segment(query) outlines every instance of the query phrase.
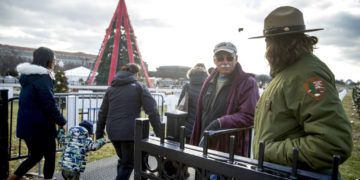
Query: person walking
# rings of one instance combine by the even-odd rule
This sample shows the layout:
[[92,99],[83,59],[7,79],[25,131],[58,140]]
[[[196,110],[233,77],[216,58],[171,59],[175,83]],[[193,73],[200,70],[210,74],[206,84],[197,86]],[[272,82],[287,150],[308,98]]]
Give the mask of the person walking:
[[[253,124],[253,119],[256,103],[259,97],[257,84],[255,78],[243,71],[238,61],[237,51],[236,46],[229,42],[221,42],[215,46],[213,61],[216,66],[216,68],[205,82],[200,93],[194,127],[192,133],[190,144],[195,145],[199,145],[200,140],[203,136],[204,131],[237,128],[250,128]],[[249,156],[250,140],[250,129],[246,129],[243,136],[243,132],[236,133],[236,147],[235,154],[245,156]],[[229,135],[221,135],[210,140],[209,148],[225,152],[229,152]]]
[[80,174],[85,171],[86,165],[86,158],[89,151],[94,151],[99,150],[102,146],[106,144],[106,140],[103,138],[93,141],[91,137],[93,134],[93,124],[87,120],[83,120],[78,126],[71,127],[66,135],[65,129],[60,128],[57,136],[59,143],[64,146],[63,152],[60,159],[59,164],[61,168],[61,174],[65,180],[80,180]]
[[[188,142],[189,142],[191,135],[195,119],[196,111],[198,100],[199,94],[202,86],[204,82],[208,76],[208,74],[205,67],[202,63],[198,63],[192,68],[187,72],[187,76],[190,81],[190,82],[185,84],[182,89],[179,99],[178,104],[184,99],[182,98],[188,98],[188,101],[187,106],[188,112],[187,116],[185,120],[185,134],[187,141]],[[187,97],[185,97],[185,94],[187,94]]]
[[302,13],[299,9],[289,6],[283,6],[275,9],[264,19],[264,26],[263,35],[254,38],[265,38],[266,46],[266,57],[270,65],[270,73],[273,79],[263,93],[257,105],[255,117],[254,157],[258,159],[259,144],[262,140],[265,144],[265,149],[264,160],[270,162],[291,166],[293,159],[292,152],[294,147],[299,149],[298,166],[300,168],[314,170],[325,173],[330,174],[333,162],[333,155],[340,155],[340,163],[344,162],[351,154],[352,148],[352,134],[351,125],[346,115],[337,91],[335,84],[335,78],[333,74],[326,64],[312,53],[318,41],[318,37],[306,35],[305,32],[318,31],[323,29],[306,29]]
[[115,148],[117,154],[119,158],[117,168],[117,173],[116,180],[122,180],[129,179],[130,176],[134,167],[134,137],[135,119],[140,117],[141,107],[143,108],[145,112],[149,117],[150,122],[156,135],[159,136],[160,130],[160,116],[157,107],[156,102],[146,87],[142,85],[136,80],[140,69],[138,65],[130,63],[121,68],[121,70],[116,74],[114,79],[106,92],[98,114],[98,119],[96,131],[96,139],[102,138],[104,135],[104,129],[106,126],[106,131],[110,140]]
[[55,58],[54,53],[51,49],[44,47],[40,47],[33,52],[33,62],[19,64],[16,69],[21,74],[20,79],[21,89],[19,97],[19,106],[16,133],[17,137],[25,141],[29,155],[26,160],[22,162],[12,175],[9,176],[8,180],[13,180],[20,179],[34,166],[44,157],[45,161],[43,170],[44,178],[52,180],[55,168],[55,161],[56,145],[55,141],[57,132],[56,125],[61,126],[65,125],[66,121],[58,109],[54,96],[53,85],[55,79],[53,70],[55,65]]

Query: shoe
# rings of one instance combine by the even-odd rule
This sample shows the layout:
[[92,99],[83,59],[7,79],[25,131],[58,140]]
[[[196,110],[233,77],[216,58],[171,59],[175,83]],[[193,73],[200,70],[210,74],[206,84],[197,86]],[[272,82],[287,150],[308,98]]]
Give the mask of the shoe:
[[20,180],[20,177],[16,176],[18,175],[12,174],[9,176],[8,176],[7,180]]
[[26,176],[20,177],[14,174],[12,174],[6,179],[9,180],[29,180],[29,178],[25,177]]

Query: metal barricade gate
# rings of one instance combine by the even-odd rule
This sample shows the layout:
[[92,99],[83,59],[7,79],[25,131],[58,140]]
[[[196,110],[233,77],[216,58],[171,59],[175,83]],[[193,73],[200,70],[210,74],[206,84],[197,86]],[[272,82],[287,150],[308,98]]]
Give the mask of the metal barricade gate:
[[[334,167],[332,176],[299,169],[297,167],[298,150],[294,148],[294,163],[292,167],[288,167],[263,161],[264,144],[260,144],[260,147],[259,160],[252,159],[234,155],[232,151],[228,154],[217,151],[209,150],[207,146],[207,141],[206,137],[203,148],[186,144],[184,144],[184,127],[181,128],[179,143],[169,140],[165,140],[165,126],[163,123],[161,130],[160,138],[149,136],[149,120],[141,118],[136,120],[135,141],[135,173],[134,177],[136,180],[145,179],[187,179],[185,172],[187,168],[191,168],[195,170],[196,179],[208,179],[214,175],[221,179],[308,179],[338,179],[338,157],[334,157]],[[173,162],[177,172],[171,176],[165,171],[165,164],[169,161]],[[156,160],[156,167],[150,167],[148,161],[148,156],[153,156]],[[233,136],[230,140],[230,150],[234,148],[234,140]]]
[[[14,129],[16,120],[13,115],[17,113],[17,105],[19,98],[15,97],[8,99],[8,90],[0,90],[1,94],[0,101],[0,179],[6,179],[9,173],[9,161],[21,159],[28,157],[28,155],[24,141],[13,136],[16,134]],[[89,120],[95,124],[97,120],[97,111],[100,107],[100,99],[102,99],[105,93],[56,93],[55,98],[61,113],[67,118],[65,119],[72,118],[68,124],[68,128],[75,125],[84,120]],[[159,94],[153,93],[152,95],[156,101],[161,115],[164,115],[164,98]],[[41,175],[41,169],[38,168],[38,175]],[[61,151],[60,146],[56,146],[58,147],[57,151]],[[41,167],[40,163],[38,167]]]

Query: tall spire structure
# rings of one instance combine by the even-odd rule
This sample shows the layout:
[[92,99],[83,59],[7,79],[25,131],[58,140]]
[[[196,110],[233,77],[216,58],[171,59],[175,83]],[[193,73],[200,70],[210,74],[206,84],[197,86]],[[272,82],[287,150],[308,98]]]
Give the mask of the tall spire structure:
[[[141,70],[140,75],[145,78],[148,87],[150,87],[150,82],[148,74],[147,69],[139,51],[138,46],[133,28],[131,25],[126,6],[125,0],[119,0],[117,7],[114,14],[108,27],[98,55],[91,73],[90,74],[86,84],[93,85],[95,81],[97,85],[110,85],[113,79],[116,72],[124,65],[128,63],[135,63],[141,65]],[[96,77],[96,72],[98,74]]]

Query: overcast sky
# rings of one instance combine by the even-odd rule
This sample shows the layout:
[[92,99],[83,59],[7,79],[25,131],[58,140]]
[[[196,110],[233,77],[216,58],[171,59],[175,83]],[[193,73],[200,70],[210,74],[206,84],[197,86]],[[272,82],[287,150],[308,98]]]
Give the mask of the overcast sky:
[[[307,28],[322,28],[326,30],[310,33],[320,38],[315,54],[327,64],[334,73],[337,79],[360,81],[360,0],[304,0],[300,1],[282,0],[273,1],[247,0],[126,0],[131,23],[135,32],[143,60],[147,62],[151,70],[163,65],[175,65],[192,66],[202,61],[208,67],[213,66],[212,55],[213,47],[218,43],[224,41],[233,42],[238,48],[239,60],[245,71],[257,74],[269,74],[268,64],[264,57],[265,47],[264,39],[249,40],[248,37],[261,35],[263,27],[263,19],[270,12],[279,6],[290,5],[298,8],[303,12]],[[5,44],[30,47],[46,46],[56,50],[97,54],[112,16],[119,0],[0,0],[0,44]],[[239,27],[244,28],[244,32],[238,33]]]

